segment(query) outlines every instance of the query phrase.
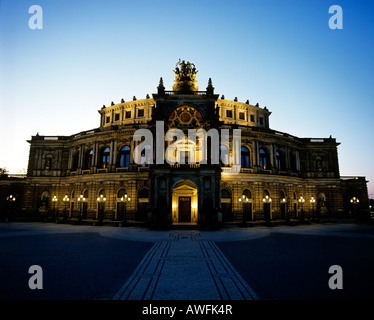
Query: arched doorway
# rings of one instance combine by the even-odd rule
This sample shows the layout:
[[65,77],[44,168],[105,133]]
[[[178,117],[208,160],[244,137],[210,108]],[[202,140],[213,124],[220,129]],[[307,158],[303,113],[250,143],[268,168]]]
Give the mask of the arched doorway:
[[287,220],[287,203],[286,194],[282,189],[280,192],[280,207],[281,219],[283,220]]
[[175,184],[173,189],[172,202],[172,221],[174,224],[179,223],[188,223],[197,224],[198,220],[198,194],[196,185],[192,182],[188,180],[182,180]]
[[70,202],[70,209],[69,218],[73,218],[75,207],[75,193],[74,189],[71,193]]
[[319,218],[327,213],[326,201],[326,197],[324,193],[319,193],[317,197],[317,217]]
[[46,215],[48,214],[49,204],[49,197],[50,199],[49,193],[48,191],[44,191],[41,196],[40,199],[39,212],[42,215]]
[[271,202],[272,200],[269,191],[265,189],[264,191],[263,204],[264,219],[266,222],[270,222],[272,220],[271,211]]
[[87,218],[88,206],[88,191],[86,188],[83,192],[83,196],[85,200],[84,202],[83,200],[82,209],[82,218],[85,219]]
[[243,192],[242,196],[243,206],[243,215],[245,215],[245,217],[242,217],[246,220],[244,221],[250,221],[254,220],[253,217],[252,198],[252,194],[250,190],[246,189]]
[[229,222],[233,221],[232,209],[231,202],[231,194],[229,190],[225,188],[221,189],[221,206],[223,218],[223,222]]
[[125,207],[126,205],[128,195],[127,194],[125,189],[124,188],[120,188],[117,192],[116,203],[116,220],[120,220],[123,221],[125,217],[124,217],[126,209]]
[[147,221],[148,216],[149,204],[149,189],[145,187],[138,191],[138,206],[136,216],[136,220],[139,221]]

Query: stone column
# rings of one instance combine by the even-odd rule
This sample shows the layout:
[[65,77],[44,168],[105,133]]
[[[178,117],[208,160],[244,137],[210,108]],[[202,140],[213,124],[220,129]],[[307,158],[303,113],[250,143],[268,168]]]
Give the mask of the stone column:
[[299,172],[300,170],[300,162],[299,151],[295,151],[296,159],[296,168]]
[[288,147],[286,147],[285,150],[284,154],[285,158],[284,161],[285,159],[284,163],[285,161],[285,168],[286,170],[290,170],[290,153]]
[[84,145],[82,145],[80,146],[79,159],[78,168],[81,168],[79,169],[83,168],[84,154]]
[[116,167],[117,161],[117,140],[114,140],[113,143],[113,149],[112,153],[113,157],[112,162],[113,166]]

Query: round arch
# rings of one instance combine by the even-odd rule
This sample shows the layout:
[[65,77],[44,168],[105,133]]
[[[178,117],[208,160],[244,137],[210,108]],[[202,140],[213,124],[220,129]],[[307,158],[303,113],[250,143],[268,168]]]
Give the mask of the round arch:
[[232,191],[228,188],[225,186],[223,187],[221,187],[221,202],[222,218],[223,222],[230,222],[233,220],[232,207]]
[[172,189],[172,223],[186,223],[197,224],[198,220],[198,189],[197,185],[193,182],[189,180],[179,180],[173,184]]
[[149,188],[148,186],[144,186],[137,190],[137,203],[136,220],[139,221],[147,221],[148,217],[149,205]]
[[39,212],[42,214],[46,214],[48,213],[48,209],[50,204],[50,195],[49,191],[46,190],[41,194],[40,199]]
[[122,198],[120,197],[125,197],[126,191],[127,190],[123,187],[120,187],[116,192],[116,196],[117,200],[120,199]]
[[116,190],[115,194],[116,208],[114,220],[123,220],[124,217],[123,216],[125,213],[125,205],[127,205],[123,202],[127,201],[128,197],[128,195],[125,188],[121,186],[121,187]]

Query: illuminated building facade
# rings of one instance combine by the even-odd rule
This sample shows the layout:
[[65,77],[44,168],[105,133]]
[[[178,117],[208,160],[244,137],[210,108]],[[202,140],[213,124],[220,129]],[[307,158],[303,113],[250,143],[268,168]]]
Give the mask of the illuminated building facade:
[[[48,215],[55,214],[60,217],[66,212],[66,219],[85,221],[101,221],[161,224],[166,225],[182,223],[205,225],[236,222],[306,219],[342,214],[351,210],[350,198],[354,196],[360,198],[359,209],[365,210],[368,199],[365,178],[343,180],[340,176],[337,148],[339,144],[335,138],[300,138],[271,129],[269,124],[270,110],[247,102],[227,100],[215,92],[210,78],[205,91],[199,91],[196,79],[197,70],[193,64],[180,60],[175,69],[175,83],[171,91],[166,91],[161,77],[156,94],[139,100],[134,97],[132,101],[122,101],[100,109],[100,127],[69,136],[31,136],[27,177],[23,182],[20,209],[26,214]],[[139,129],[149,129],[156,137],[156,126],[162,121],[165,132],[176,127],[187,134],[188,129],[215,129],[219,132],[227,128],[231,134],[234,129],[241,129],[241,144],[239,149],[233,149],[232,139],[219,145],[219,164],[209,163],[211,145],[206,146],[207,164],[199,162],[200,141],[185,140],[180,147],[190,156],[195,157],[192,164],[177,157],[177,163],[156,163],[155,153],[156,142],[144,146],[139,156],[141,161],[135,161],[133,153],[142,141],[134,141],[134,133]],[[240,159],[241,170],[236,174],[230,174],[230,159]],[[174,142],[162,139],[164,150]],[[354,192],[359,189],[360,195]]]

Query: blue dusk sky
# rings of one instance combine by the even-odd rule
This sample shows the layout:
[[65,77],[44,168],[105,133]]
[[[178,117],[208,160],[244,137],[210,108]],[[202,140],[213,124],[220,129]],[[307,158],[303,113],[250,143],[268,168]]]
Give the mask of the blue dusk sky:
[[[249,101],[271,110],[270,128],[300,137],[326,138],[331,136],[341,143],[338,149],[341,176],[365,176],[369,182],[369,196],[374,199],[374,125],[374,1],[280,0],[239,1],[235,0],[149,1],[124,1],[40,0],[36,1],[0,0],[0,75],[0,118],[0,167],[6,167],[12,174],[27,169],[29,145],[26,141],[38,132],[42,135],[69,135],[99,127],[99,108],[120,102],[121,98],[128,102],[134,95],[139,99],[156,92],[159,79],[163,77],[166,89],[170,91],[174,80],[173,69],[179,58],[193,62],[199,71],[196,77],[201,90],[205,90],[210,76],[217,93],[230,100]],[[343,9],[343,29],[329,29],[329,7],[337,4]],[[39,5],[43,11],[43,29],[29,29],[30,5]]]

